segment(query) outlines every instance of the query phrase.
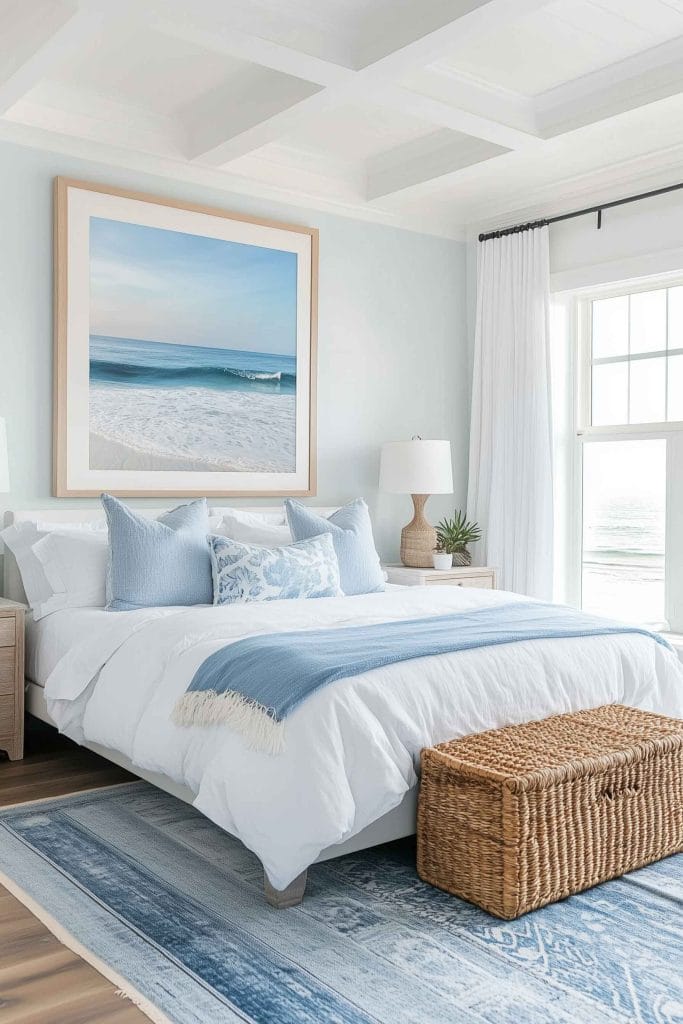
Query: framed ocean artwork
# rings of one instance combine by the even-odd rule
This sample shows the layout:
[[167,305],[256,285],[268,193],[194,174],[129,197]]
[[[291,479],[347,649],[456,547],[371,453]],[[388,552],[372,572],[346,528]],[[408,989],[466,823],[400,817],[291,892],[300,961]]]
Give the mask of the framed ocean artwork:
[[59,496],[89,496],[105,491],[124,496],[202,495],[239,496],[312,495],[316,486],[315,409],[318,230],[274,222],[59,177],[55,181],[55,410],[54,493]]

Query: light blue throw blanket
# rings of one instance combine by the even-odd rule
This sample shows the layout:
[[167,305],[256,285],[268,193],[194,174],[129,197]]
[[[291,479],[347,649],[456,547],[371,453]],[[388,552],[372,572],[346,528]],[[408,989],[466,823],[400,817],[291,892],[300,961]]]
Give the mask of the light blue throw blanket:
[[181,725],[228,724],[244,735],[255,748],[274,753],[283,749],[283,722],[290,713],[317,690],[337,680],[355,676],[389,664],[436,655],[524,641],[632,633],[645,635],[668,648],[665,638],[638,627],[588,615],[568,607],[537,602],[516,602],[508,604],[413,620],[401,620],[364,626],[277,633],[255,636],[228,644],[207,658],[198,669],[185,695],[179,700],[174,711],[174,721]]

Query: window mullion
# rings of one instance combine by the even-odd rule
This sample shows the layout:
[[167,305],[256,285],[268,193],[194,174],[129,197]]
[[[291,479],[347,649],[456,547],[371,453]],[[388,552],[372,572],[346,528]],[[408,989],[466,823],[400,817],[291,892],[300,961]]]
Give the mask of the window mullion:
[[665,302],[665,334],[666,344],[665,367],[665,395],[664,418],[667,422],[669,418],[669,290],[667,287]]
[[669,438],[667,444],[667,489],[665,539],[665,613],[670,629],[674,632],[683,633],[683,573],[679,570],[683,562],[683,434],[678,434]]
[[[670,353],[665,349],[648,352],[636,353],[629,356],[625,355],[600,357],[592,361],[593,366],[612,364],[623,362],[632,362],[645,361],[651,359],[665,357]],[[672,354],[683,354],[683,349],[672,352]]]
[[627,336],[627,351],[628,355],[627,378],[627,424],[631,424],[631,296],[629,293],[628,298]]

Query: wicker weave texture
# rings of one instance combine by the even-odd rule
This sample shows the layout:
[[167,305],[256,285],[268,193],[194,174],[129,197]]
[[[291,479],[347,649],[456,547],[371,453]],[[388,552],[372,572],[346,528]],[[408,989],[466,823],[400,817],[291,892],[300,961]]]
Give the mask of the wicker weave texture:
[[508,920],[683,849],[683,722],[619,705],[607,706],[465,737],[422,751],[422,777],[418,811],[418,874],[425,881],[476,904],[497,916]]

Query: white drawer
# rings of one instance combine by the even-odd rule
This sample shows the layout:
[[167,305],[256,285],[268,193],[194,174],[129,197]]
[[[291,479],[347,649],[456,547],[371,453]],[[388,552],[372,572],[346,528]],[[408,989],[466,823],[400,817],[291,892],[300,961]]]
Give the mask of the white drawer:
[[460,587],[492,589],[493,583],[491,576],[480,575],[480,576],[444,578],[435,577],[426,579],[427,585],[448,586],[460,586]]

